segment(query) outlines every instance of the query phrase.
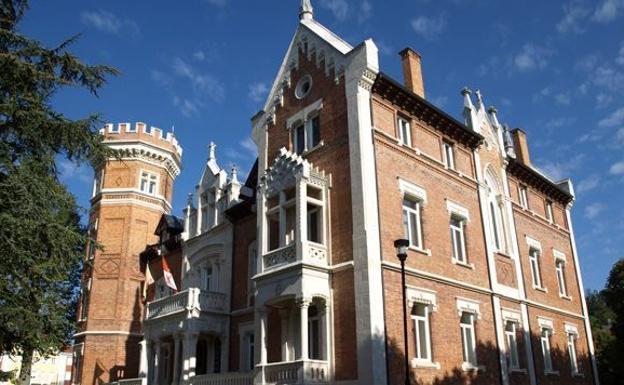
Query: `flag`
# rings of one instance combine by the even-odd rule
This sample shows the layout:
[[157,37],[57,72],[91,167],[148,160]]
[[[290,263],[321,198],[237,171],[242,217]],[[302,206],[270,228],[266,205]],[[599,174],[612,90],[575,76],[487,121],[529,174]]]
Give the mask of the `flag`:
[[177,291],[178,290],[173,276],[171,272],[170,268],[164,256],[162,258],[162,263],[163,275],[166,285],[175,291]]
[[149,261],[148,261],[146,265],[146,269],[145,278],[143,285],[143,299],[146,300],[147,298],[147,293],[149,285],[153,284],[155,282],[151,273]]

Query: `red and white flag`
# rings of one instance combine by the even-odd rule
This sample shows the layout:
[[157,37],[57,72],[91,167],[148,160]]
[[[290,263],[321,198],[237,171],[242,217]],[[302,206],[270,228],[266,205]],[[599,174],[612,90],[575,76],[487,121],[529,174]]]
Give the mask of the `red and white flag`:
[[164,256],[162,258],[162,263],[163,275],[166,285],[175,291],[177,291],[178,290],[173,276],[171,272],[170,268]]
[[146,265],[145,279],[143,285],[143,299],[145,300],[147,299],[147,295],[148,287],[155,282],[151,273],[149,261],[148,261]]

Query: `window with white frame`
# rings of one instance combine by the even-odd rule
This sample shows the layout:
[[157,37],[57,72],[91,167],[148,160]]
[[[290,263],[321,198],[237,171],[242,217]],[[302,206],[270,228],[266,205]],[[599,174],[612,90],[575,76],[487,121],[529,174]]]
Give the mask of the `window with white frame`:
[[518,323],[514,320],[506,320],[505,325],[505,330],[504,332],[507,345],[508,362],[510,369],[519,369],[520,365],[518,349],[517,334],[517,329]]
[[103,181],[104,175],[104,170],[102,169],[95,174],[94,179],[93,191],[92,195],[94,196],[100,193]]
[[502,250],[503,246],[503,235],[501,223],[500,218],[501,218],[500,213],[498,206],[495,201],[490,201],[489,205],[490,207],[490,214],[491,226],[494,244],[496,250]]
[[409,240],[411,246],[419,249],[423,249],[421,222],[421,201],[410,196],[405,196],[403,199],[402,209],[403,215],[404,236]]
[[503,208],[503,196],[495,173],[489,168],[486,173],[486,184],[488,188],[488,202],[487,207],[492,244],[494,249],[499,252],[506,253],[507,251],[507,239],[504,213]]
[[429,305],[420,303],[414,303],[411,313],[411,317],[414,323],[414,331],[416,351],[416,359],[421,361],[432,362],[431,351],[430,317]]
[[477,367],[476,343],[475,328],[475,314],[473,313],[465,311],[461,313],[460,324],[462,344],[463,362],[472,367]]
[[540,339],[541,343],[542,357],[543,359],[544,369],[546,373],[551,373],[554,371],[553,366],[551,352],[551,348],[550,341],[552,334],[552,329],[547,328],[543,327],[541,331]]
[[521,207],[525,209],[529,209],[528,196],[528,194],[527,187],[523,185],[519,185],[518,189],[519,191],[519,199]]
[[443,142],[444,157],[444,161],[447,168],[451,169],[455,169],[455,165],[454,148],[453,144],[450,143],[446,141]]
[[466,247],[465,236],[465,219],[460,217],[456,215],[451,215],[450,222],[450,229],[452,246],[453,258],[456,261],[460,263],[467,263]]
[[293,146],[294,150],[297,154],[301,154],[314,148],[319,145],[321,141],[320,134],[320,117],[317,115],[297,124],[293,130]]
[[566,297],[568,296],[565,277],[565,260],[557,258],[555,261],[556,273],[558,284],[559,289],[559,293],[561,297]]
[[579,374],[579,368],[577,354],[576,345],[577,335],[574,333],[567,333],[567,343],[569,358],[570,359],[571,373],[575,375]]
[[397,123],[399,135],[399,140],[400,144],[405,145],[411,147],[412,145],[411,132],[411,128],[410,123],[407,119],[402,117],[397,117]]
[[540,253],[541,253],[539,249],[534,247],[530,247],[529,252],[529,257],[531,273],[533,284],[534,287],[538,288],[542,288],[542,282],[540,268],[540,263],[539,261],[540,257]]
[[553,202],[548,200],[546,202],[546,218],[549,222],[553,223],[554,222],[553,209]]
[[141,171],[140,184],[140,191],[152,195],[156,195],[157,191],[158,178],[156,174],[145,171]]
[[317,304],[313,304],[308,307],[308,342],[309,358],[315,360],[319,360],[323,358],[322,349],[322,314]]
[[201,287],[203,290],[210,291],[214,291],[214,284],[215,286],[214,277],[213,267],[211,264],[208,264],[204,265],[201,271],[201,281],[202,279]]

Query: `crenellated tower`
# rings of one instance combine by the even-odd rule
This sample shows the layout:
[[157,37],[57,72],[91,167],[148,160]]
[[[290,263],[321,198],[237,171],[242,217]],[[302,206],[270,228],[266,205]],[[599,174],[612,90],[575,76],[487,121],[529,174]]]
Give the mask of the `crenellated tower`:
[[96,240],[89,245],[85,259],[82,280],[80,305],[78,311],[78,325],[75,341],[73,377],[73,384],[93,385],[137,376],[142,335],[143,303],[142,283],[145,278],[140,268],[139,254],[147,245],[158,242],[154,232],[162,215],[170,212],[173,193],[173,184],[180,171],[182,149],[172,133],[165,133],[160,129],[139,122],[135,124],[125,123],[106,125],[100,132],[104,137],[104,144],[119,152],[117,156],[109,159],[96,168],[89,217],[89,228],[90,238]]

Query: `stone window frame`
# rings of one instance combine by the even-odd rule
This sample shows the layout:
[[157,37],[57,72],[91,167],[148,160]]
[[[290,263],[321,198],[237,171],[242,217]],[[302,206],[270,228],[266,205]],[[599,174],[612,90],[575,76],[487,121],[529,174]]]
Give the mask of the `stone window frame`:
[[[425,241],[422,216],[424,207],[427,205],[427,193],[424,188],[405,179],[398,177],[399,190],[401,194],[401,202],[406,199],[414,202],[418,204],[417,215],[419,223],[418,225],[419,229],[419,246],[415,246],[410,243],[409,248],[427,255],[431,256],[431,251],[425,247]],[[402,214],[405,209],[402,203]],[[408,237],[408,233],[403,235]]]
[[[408,308],[411,309],[417,304],[426,306],[426,313],[427,339],[428,359],[419,358],[414,356],[410,360],[412,368],[421,368],[440,369],[440,363],[433,361],[433,348],[431,328],[431,318],[432,314],[438,311],[437,299],[436,292],[429,289],[411,286],[407,286],[406,290],[407,304]],[[409,316],[413,320],[415,331],[418,328],[416,316]],[[415,345],[419,343],[416,340],[416,334],[414,334],[414,341]]]
[[579,337],[578,329],[576,325],[566,322],[564,324],[567,340],[568,355],[570,360],[570,367],[572,376],[583,377],[580,367],[578,359],[578,352],[577,348],[576,343]]
[[254,370],[255,364],[255,357],[250,356],[249,341],[249,337],[251,334],[254,338],[254,353],[256,347],[255,328],[253,322],[239,324],[238,328],[239,340],[239,371],[244,372],[250,372]]
[[[552,358],[552,352],[551,339],[554,334],[555,336],[554,322],[552,319],[538,316],[538,322],[540,329],[540,346],[544,368],[544,373],[547,375],[557,375],[560,373],[555,370],[553,365]],[[546,345],[547,351],[544,350]]]
[[446,168],[452,170],[456,170],[455,145],[451,142],[447,140],[442,140],[443,157],[443,161]]
[[[508,356],[507,355],[509,371],[514,372],[526,372],[521,366],[520,355],[520,350],[518,344],[518,340],[517,335],[518,329],[522,324],[522,318],[521,313],[515,310],[511,309],[507,309],[503,308],[501,312],[503,323],[503,331],[505,335],[505,340]],[[517,365],[512,365],[511,359],[510,346],[508,338],[509,333],[506,329],[507,323],[512,322],[514,325],[514,334],[515,346],[517,361]]]
[[[543,253],[541,243],[533,238],[527,235],[525,237],[528,248],[528,252],[531,276],[532,280],[532,285],[533,289],[545,292],[549,292],[544,286],[542,274],[541,269],[541,260]],[[533,264],[532,260],[536,260],[536,266],[534,272]],[[537,256],[533,257],[532,251],[537,251]]]
[[[449,224],[451,232],[451,259],[454,264],[474,269],[475,268],[474,264],[470,263],[467,248],[467,237],[466,228],[470,220],[469,210],[463,206],[449,199],[445,199],[448,213],[449,213]],[[458,260],[455,256],[455,240],[452,232],[459,229],[451,222],[454,219],[459,222],[461,227],[459,228],[460,232],[462,236],[461,243],[464,260]]]
[[[160,185],[160,175],[157,173],[143,168],[139,170],[139,181],[138,190],[142,193],[152,196],[159,196],[158,192]],[[147,173],[147,179],[146,190],[142,190],[143,175]],[[154,191],[150,193],[150,187],[149,185],[151,181],[151,177],[155,177]]]
[[[396,124],[397,136],[397,140],[399,145],[404,146],[411,148],[413,147],[412,126],[411,119],[401,114],[397,114],[395,120]],[[408,138],[404,138],[404,132],[403,134],[404,126],[400,123],[404,123],[406,127],[405,133],[407,134]]]
[[[315,118],[319,118],[319,138],[320,136],[320,119],[321,111],[323,108],[323,98],[321,98],[301,109],[300,111],[288,118],[286,122],[286,128],[290,133],[291,151],[300,155],[307,154],[323,146],[325,141],[320,137],[318,143],[310,147],[308,142],[310,138],[313,121]],[[302,125],[304,128],[304,149],[301,153],[297,153],[297,146],[296,129]]]
[[567,259],[565,253],[562,252],[553,248],[553,256],[555,265],[555,269],[557,280],[558,287],[559,297],[564,299],[571,300],[565,275],[565,270],[567,263]]

